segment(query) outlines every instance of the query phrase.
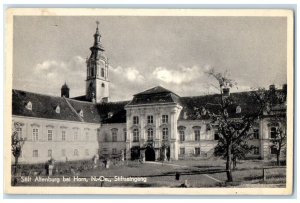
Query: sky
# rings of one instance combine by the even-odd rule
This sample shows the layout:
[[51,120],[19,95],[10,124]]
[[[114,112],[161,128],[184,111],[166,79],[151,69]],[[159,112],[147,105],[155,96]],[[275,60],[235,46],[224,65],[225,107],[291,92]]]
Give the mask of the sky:
[[14,18],[13,55],[13,88],[33,92],[51,95],[60,96],[60,88],[66,82],[70,88],[70,97],[85,95],[86,64],[85,60],[89,56],[96,27],[96,21],[100,22],[99,29],[102,36],[101,40],[105,50],[105,55],[109,58],[110,101],[130,100],[134,94],[159,85],[163,86],[181,96],[196,96],[216,93],[215,82],[206,72],[213,68],[216,72],[225,73],[236,82],[238,86],[231,91],[244,91],[259,87],[267,88],[271,83],[279,87],[287,81],[286,18],[280,17],[149,17],[112,16],[65,17],[18,16]]

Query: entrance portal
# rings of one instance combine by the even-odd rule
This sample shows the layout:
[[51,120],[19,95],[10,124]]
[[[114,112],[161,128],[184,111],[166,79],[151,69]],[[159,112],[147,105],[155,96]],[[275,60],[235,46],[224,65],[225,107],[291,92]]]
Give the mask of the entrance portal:
[[151,147],[147,147],[145,151],[145,160],[148,161],[155,161],[155,152],[153,148]]

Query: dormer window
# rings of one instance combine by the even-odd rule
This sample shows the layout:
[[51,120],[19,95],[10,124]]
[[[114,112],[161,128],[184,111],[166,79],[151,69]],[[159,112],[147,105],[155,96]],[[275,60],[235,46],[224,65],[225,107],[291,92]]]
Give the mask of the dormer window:
[[108,114],[108,118],[111,118],[113,116],[113,112],[109,112]]
[[241,108],[242,107],[238,106],[236,108],[236,113],[239,114],[241,113]]
[[83,116],[83,111],[81,110],[80,109],[79,114],[82,118]]
[[32,110],[32,103],[30,101],[26,104],[25,108],[29,110]]
[[60,107],[58,105],[55,110],[55,111],[58,115],[60,112]]

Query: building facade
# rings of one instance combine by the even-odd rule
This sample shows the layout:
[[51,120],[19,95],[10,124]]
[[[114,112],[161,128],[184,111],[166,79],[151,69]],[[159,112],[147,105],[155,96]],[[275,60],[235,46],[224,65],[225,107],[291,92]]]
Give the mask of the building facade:
[[[220,95],[208,95],[193,97],[181,97],[173,92],[160,86],[154,87],[134,95],[132,101],[109,102],[109,79],[108,60],[104,54],[104,50],[101,40],[101,36],[97,26],[93,45],[90,49],[91,54],[87,61],[86,95],[69,98],[70,89],[66,83],[61,87],[61,97],[57,97],[18,90],[13,90],[12,100],[13,112],[13,121],[20,124],[17,130],[19,137],[26,138],[20,159],[21,163],[39,163],[44,162],[52,158],[59,161],[91,159],[98,155],[102,158],[131,159],[143,159],[147,161],[202,158],[207,159],[213,156],[215,147],[218,143],[219,135],[217,128],[211,120],[208,112],[213,112]],[[285,100],[268,112],[261,115],[251,130],[252,138],[248,143],[254,146],[252,152],[248,156],[254,158],[271,158],[275,152],[272,146],[271,139],[275,137],[277,128],[285,128],[284,124],[285,116]],[[256,104],[249,97],[248,92],[232,93],[227,89],[227,94],[234,98],[236,102],[229,109],[231,115],[241,115],[249,113],[254,109]],[[276,91],[274,86],[270,86],[270,90],[274,91],[279,94],[286,95],[286,85]],[[277,115],[281,115],[279,120]]]

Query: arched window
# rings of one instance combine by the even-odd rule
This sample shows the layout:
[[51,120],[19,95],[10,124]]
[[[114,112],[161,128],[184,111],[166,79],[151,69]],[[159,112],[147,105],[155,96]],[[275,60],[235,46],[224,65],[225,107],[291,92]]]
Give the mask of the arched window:
[[148,141],[153,141],[153,129],[151,128],[150,127],[147,131],[147,135]]
[[101,77],[104,77],[105,73],[104,72],[104,68],[101,68]]
[[195,128],[194,131],[195,137],[195,141],[200,141],[200,129],[199,128]]
[[139,130],[138,129],[134,129],[133,132],[133,142],[139,142]]
[[105,84],[103,83],[100,85],[103,87],[105,87]]
[[94,67],[92,67],[91,70],[91,76],[94,76]]
[[163,140],[168,140],[168,128],[163,128],[162,130]]
[[180,129],[179,132],[180,137],[180,141],[185,141],[185,133],[184,129]]

